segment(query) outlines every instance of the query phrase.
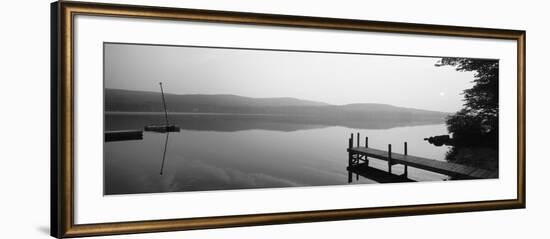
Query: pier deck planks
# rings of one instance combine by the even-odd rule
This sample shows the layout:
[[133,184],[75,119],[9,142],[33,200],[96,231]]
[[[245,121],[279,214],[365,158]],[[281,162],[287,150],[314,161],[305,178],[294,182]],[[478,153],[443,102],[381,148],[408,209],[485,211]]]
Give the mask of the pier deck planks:
[[[498,178],[498,172],[495,172],[463,165],[447,162],[430,159],[414,156],[401,154],[391,152],[391,164],[401,164],[425,170],[447,175],[473,179],[486,178]],[[390,161],[389,152],[382,150],[364,147],[353,147],[348,149],[349,153],[361,155],[387,161]]]

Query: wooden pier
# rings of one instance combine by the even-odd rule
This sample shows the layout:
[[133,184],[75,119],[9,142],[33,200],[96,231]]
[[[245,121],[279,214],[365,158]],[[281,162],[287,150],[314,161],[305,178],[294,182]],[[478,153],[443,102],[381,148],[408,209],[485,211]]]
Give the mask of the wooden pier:
[[143,131],[141,130],[119,130],[117,131],[105,131],[105,142],[119,141],[134,140],[142,140],[143,138]]
[[360,134],[357,133],[357,142],[354,147],[354,137],[353,133],[349,139],[347,151],[348,153],[348,172],[360,175],[368,175],[368,171],[369,157],[380,160],[386,161],[388,166],[388,173],[392,175],[392,166],[396,164],[404,165],[404,173],[402,177],[407,178],[408,174],[408,166],[450,176],[456,179],[475,179],[498,178],[498,172],[448,162],[408,155],[407,142],[404,142],[404,150],[403,154],[396,153],[392,152],[392,145],[388,144],[388,151],[371,148],[368,145],[368,137],[365,137],[365,142],[364,146],[360,146]]
[[176,125],[166,124],[164,125],[148,125],[144,127],[145,132],[146,131],[162,133],[173,132],[180,132],[180,127]]

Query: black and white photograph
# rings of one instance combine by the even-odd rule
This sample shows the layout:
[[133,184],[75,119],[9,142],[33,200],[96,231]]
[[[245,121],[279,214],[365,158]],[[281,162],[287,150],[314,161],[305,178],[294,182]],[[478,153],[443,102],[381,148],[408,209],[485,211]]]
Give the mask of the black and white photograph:
[[109,0],[6,1],[3,12],[2,65],[2,167],[2,238],[202,238],[239,238],[284,239],[303,235],[316,239],[359,237],[419,238],[424,239],[524,238],[526,234],[544,235],[550,209],[548,183],[550,163],[547,159],[549,83],[545,78],[550,41],[548,7],[541,1],[462,1],[451,5],[437,1],[304,1],[274,0],[252,1]]
[[391,55],[345,52],[322,52],[289,50],[135,44],[127,43],[104,43],[104,195],[220,190],[418,182],[498,178],[498,84],[499,60],[452,57]]

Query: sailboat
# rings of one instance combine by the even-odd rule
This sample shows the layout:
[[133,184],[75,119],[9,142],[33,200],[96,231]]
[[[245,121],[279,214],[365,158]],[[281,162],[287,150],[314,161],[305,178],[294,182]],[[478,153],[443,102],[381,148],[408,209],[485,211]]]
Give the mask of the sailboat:
[[164,107],[165,123],[163,124],[153,124],[145,126],[144,129],[146,131],[150,131],[163,133],[170,132],[179,132],[180,130],[179,126],[172,124],[169,123],[167,111],[166,102],[165,97],[163,91],[162,82],[159,82],[162,97],[163,107]]

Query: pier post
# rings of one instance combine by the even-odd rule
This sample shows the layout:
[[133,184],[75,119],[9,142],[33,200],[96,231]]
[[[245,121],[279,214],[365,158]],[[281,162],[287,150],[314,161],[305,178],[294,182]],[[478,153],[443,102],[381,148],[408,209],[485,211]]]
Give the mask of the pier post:
[[392,171],[392,148],[391,144],[388,144],[388,171],[391,175]]
[[[365,137],[365,147],[368,148],[368,137],[369,136]],[[365,155],[365,162],[368,167],[369,164],[368,157]]]
[[353,146],[353,134],[352,134],[348,141],[348,168],[352,166],[352,156],[353,156],[351,151],[350,150]]
[[[408,166],[406,165],[404,165],[404,177],[408,177]],[[407,142],[404,142],[404,155],[408,155]]]

